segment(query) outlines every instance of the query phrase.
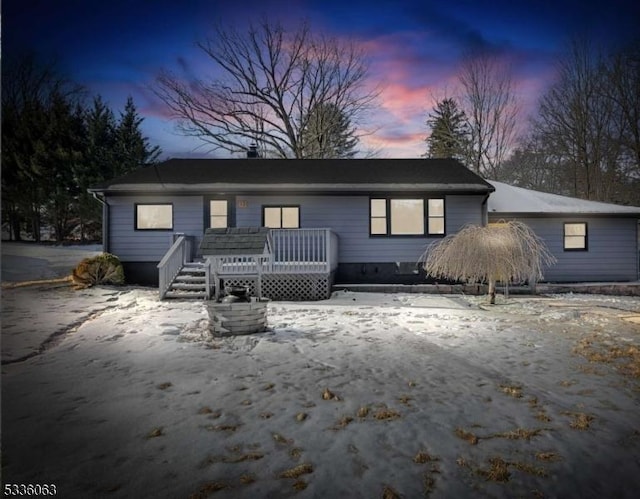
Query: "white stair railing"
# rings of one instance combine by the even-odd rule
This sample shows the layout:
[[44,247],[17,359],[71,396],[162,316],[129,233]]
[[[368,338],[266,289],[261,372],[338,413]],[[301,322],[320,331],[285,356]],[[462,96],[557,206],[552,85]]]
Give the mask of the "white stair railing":
[[159,273],[159,296],[162,301],[174,280],[184,265],[190,258],[190,243],[184,235],[180,235],[176,240],[157,266]]

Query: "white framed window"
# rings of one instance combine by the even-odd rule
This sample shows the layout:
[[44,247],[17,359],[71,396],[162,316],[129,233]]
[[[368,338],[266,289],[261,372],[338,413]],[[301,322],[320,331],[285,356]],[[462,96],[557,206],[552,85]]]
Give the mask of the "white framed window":
[[565,251],[585,251],[588,249],[587,232],[587,224],[584,222],[573,222],[569,223],[564,223],[564,242],[563,246]]
[[229,202],[225,199],[217,199],[209,201],[209,228],[227,228],[228,226]]
[[173,230],[173,205],[170,203],[159,203],[157,204],[135,204],[135,230]]
[[270,228],[300,228],[300,206],[263,206],[263,226]]

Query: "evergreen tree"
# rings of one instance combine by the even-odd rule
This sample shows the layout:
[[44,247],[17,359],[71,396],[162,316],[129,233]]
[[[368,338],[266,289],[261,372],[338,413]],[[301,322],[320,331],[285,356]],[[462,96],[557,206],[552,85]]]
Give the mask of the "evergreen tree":
[[116,141],[116,122],[113,112],[109,109],[100,96],[95,96],[92,102],[92,107],[84,111],[84,119],[86,130],[86,136],[84,144],[84,161],[78,164],[75,174],[75,181],[79,187],[78,204],[78,212],[80,235],[82,241],[87,239],[98,240],[100,236],[102,209],[101,205],[87,192],[88,188],[104,180],[114,176],[116,159],[115,149]]
[[116,156],[115,169],[113,176],[121,175],[133,171],[142,166],[154,163],[157,161],[161,153],[159,146],[150,147],[148,138],[143,136],[140,126],[145,119],[139,116],[133,101],[132,97],[128,97],[124,110],[121,114],[116,130],[116,143],[115,148]]
[[315,158],[319,159],[338,158],[352,158],[357,152],[355,148],[359,139],[354,135],[355,131],[351,126],[350,121],[337,105],[333,104],[322,103],[314,106],[305,123],[302,132],[302,143],[303,157],[307,159]]
[[459,108],[455,100],[451,98],[447,98],[438,102],[427,120],[427,124],[431,131],[430,136],[426,139],[427,145],[427,151],[426,156],[430,158],[454,158],[465,162],[469,141],[469,137],[467,121],[465,113]]

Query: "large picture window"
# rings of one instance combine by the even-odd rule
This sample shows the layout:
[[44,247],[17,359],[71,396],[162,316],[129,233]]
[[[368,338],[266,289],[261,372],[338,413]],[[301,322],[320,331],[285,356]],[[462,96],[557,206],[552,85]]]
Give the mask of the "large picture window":
[[424,199],[390,199],[390,235],[422,235],[425,233],[424,220]]
[[173,230],[173,205],[169,203],[164,204],[135,204],[135,230]]
[[564,251],[587,251],[587,224],[583,222],[579,223],[564,223]]
[[300,206],[263,206],[263,226],[270,228],[300,228]]
[[404,236],[445,235],[445,220],[444,199],[400,198],[370,198],[370,236]]

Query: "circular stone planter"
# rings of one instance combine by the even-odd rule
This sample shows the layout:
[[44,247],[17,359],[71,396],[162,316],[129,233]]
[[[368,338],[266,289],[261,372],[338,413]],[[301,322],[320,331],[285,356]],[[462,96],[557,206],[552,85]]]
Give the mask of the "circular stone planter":
[[267,319],[267,309],[268,299],[260,299],[252,297],[250,302],[242,301],[230,303],[223,303],[211,302],[206,304],[210,322],[210,330],[214,335],[221,336],[241,335],[261,332],[265,330]]

